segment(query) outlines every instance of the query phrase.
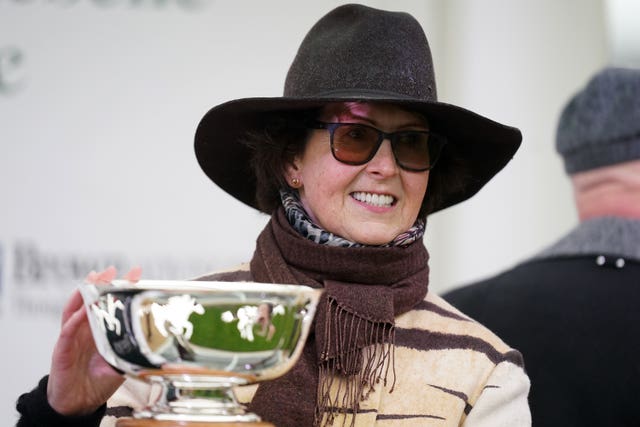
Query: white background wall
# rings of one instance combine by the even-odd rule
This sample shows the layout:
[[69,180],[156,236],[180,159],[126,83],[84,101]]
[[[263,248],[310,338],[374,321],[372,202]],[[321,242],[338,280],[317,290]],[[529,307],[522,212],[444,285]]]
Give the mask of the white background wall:
[[[146,278],[185,278],[250,259],[254,239],[267,220],[217,189],[200,170],[192,150],[193,136],[198,121],[209,108],[228,99],[253,96],[280,96],[287,69],[303,36],[319,17],[342,2],[335,1],[111,0],[0,0],[0,341],[3,349],[0,367],[0,420],[14,420],[14,402],[20,393],[29,390],[48,369],[50,354],[59,329],[59,313],[69,293],[89,270],[113,263],[124,269],[141,264]],[[409,11],[422,22],[432,47],[441,100],[461,105],[523,130],[524,144],[507,168],[472,200],[430,217],[426,242],[432,256],[431,287],[436,293],[496,272],[539,250],[575,223],[569,186],[553,148],[555,121],[564,102],[598,67],[624,55],[612,48],[612,41],[629,38],[620,32],[613,39],[604,3],[599,0],[455,0],[373,1],[362,2],[377,7]]]

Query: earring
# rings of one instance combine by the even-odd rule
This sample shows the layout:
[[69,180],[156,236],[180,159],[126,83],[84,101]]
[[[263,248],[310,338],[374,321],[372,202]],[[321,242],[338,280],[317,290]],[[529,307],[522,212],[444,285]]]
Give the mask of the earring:
[[298,188],[300,185],[300,180],[297,178],[292,178],[291,180],[291,184],[293,188]]

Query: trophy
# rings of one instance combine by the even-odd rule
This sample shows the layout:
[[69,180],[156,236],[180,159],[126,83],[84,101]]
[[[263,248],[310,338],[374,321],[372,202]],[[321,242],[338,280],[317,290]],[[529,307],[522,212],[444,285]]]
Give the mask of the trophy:
[[238,402],[234,392],[234,387],[276,378],[288,371],[302,352],[321,292],[306,286],[237,282],[141,280],[135,284],[125,281],[114,281],[108,285],[82,284],[80,289],[97,349],[106,361],[129,376],[148,382],[161,390],[158,397],[141,410],[134,411],[133,418],[120,418],[116,427],[169,426],[201,427],[244,426],[270,426]]

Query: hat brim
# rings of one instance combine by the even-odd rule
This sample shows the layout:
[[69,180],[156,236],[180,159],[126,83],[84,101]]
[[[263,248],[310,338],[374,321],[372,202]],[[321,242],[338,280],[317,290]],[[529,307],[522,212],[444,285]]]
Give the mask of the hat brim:
[[210,109],[201,120],[196,131],[194,144],[197,159],[204,172],[216,185],[248,206],[259,209],[255,199],[256,191],[255,177],[250,165],[250,151],[241,141],[247,132],[260,130],[264,123],[261,119],[267,113],[302,110],[318,108],[332,102],[367,101],[393,104],[422,113],[427,117],[433,130],[446,137],[448,142],[445,148],[455,156],[447,156],[444,151],[434,170],[445,170],[448,174],[457,172],[451,169],[464,165],[464,172],[457,177],[461,183],[448,191],[445,183],[440,202],[430,213],[449,207],[473,196],[497,173],[511,160],[520,145],[522,137],[520,131],[516,128],[501,124],[464,108],[441,102],[427,102],[395,97],[374,96],[369,97],[361,93],[351,96],[344,94],[335,97],[305,98],[280,97],[274,98],[245,98],[226,102]]

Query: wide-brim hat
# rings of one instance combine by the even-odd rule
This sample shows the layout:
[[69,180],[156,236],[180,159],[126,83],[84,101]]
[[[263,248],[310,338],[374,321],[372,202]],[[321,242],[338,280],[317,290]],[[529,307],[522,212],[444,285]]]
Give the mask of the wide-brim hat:
[[250,165],[251,151],[242,141],[248,132],[256,132],[265,126],[264,117],[275,113],[318,108],[332,102],[367,101],[393,104],[426,115],[432,130],[445,137],[448,141],[435,168],[431,172],[455,177],[456,185],[443,184],[438,203],[429,212],[440,210],[471,197],[508,163],[520,145],[522,135],[518,129],[498,123],[466,109],[438,101],[431,52],[424,32],[417,20],[407,13],[384,11],[360,5],[339,6],[320,19],[306,35],[287,74],[283,96],[236,99],[214,107],[202,118],[195,135],[195,150],[199,164],[213,182],[240,201],[257,209],[255,176]]

